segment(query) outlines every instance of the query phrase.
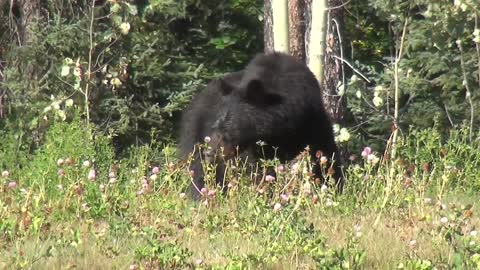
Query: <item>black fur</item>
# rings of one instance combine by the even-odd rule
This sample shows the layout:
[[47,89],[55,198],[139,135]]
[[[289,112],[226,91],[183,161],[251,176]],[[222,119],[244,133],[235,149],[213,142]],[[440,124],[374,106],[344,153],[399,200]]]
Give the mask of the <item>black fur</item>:
[[[185,158],[194,149],[194,145],[204,141],[205,136],[210,136],[213,151],[224,147],[227,159],[233,155],[237,146],[241,153],[248,153],[250,161],[261,157],[258,152],[252,151],[259,140],[266,142],[268,146],[263,151],[267,158],[273,158],[274,153],[282,162],[294,159],[309,144],[312,159],[317,164],[314,168],[315,176],[322,179],[316,153],[318,149],[330,159],[335,154],[334,175],[338,191],[343,190],[343,175],[340,168],[338,151],[334,138],[331,122],[324,108],[319,85],[316,79],[307,66],[292,56],[279,53],[258,54],[243,71],[233,73],[211,82],[204,91],[200,92],[193,100],[183,116],[180,144],[181,157]],[[190,169],[194,171],[194,182],[200,190],[204,185],[202,165],[197,151]],[[216,179],[218,185],[223,183],[223,163],[218,162]],[[212,159],[212,152],[202,153],[204,158]],[[194,198],[199,194],[192,188]],[[271,146],[278,147],[276,154]]]

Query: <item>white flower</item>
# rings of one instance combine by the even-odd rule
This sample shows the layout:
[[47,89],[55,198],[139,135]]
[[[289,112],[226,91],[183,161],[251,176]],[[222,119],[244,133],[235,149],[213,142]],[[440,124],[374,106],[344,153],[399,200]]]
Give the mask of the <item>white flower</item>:
[[338,140],[340,142],[344,142],[349,141],[350,137],[350,134],[346,128],[341,128],[339,133]]
[[65,65],[63,66],[62,66],[60,74],[63,77],[65,77],[69,75],[70,71],[70,67],[66,65]]
[[356,92],[356,97],[360,99],[362,96],[362,94],[360,90],[359,90],[357,91]]
[[120,30],[122,34],[127,35],[129,32],[130,28],[130,24],[127,22],[125,22],[120,25]]
[[442,217],[440,220],[441,223],[447,223],[448,221],[447,217]]
[[376,95],[373,99],[373,104],[377,107],[381,107],[379,106],[383,105],[383,99],[381,97],[377,96]]
[[123,83],[117,78],[112,78],[110,82],[114,87],[118,87]]

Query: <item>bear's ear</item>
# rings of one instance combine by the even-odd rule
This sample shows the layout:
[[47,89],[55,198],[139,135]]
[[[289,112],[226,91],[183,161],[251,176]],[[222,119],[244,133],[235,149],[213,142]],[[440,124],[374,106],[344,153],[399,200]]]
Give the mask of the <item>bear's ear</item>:
[[228,95],[233,91],[234,87],[233,85],[228,82],[223,78],[220,78],[219,81],[220,90],[223,96],[224,95]]
[[262,81],[257,79],[252,79],[248,84],[246,90],[246,98],[250,103],[263,106],[268,105],[273,105],[278,104],[282,102],[282,98],[280,95],[268,92],[265,87]]

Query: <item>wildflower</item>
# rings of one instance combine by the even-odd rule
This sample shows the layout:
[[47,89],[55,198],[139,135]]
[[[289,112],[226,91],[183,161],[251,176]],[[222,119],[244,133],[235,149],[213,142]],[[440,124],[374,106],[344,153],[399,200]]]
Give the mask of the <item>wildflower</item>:
[[322,193],[323,192],[325,192],[329,189],[328,188],[325,184],[323,184],[320,189]]
[[377,96],[375,96],[372,101],[373,103],[376,107],[381,107],[379,106],[383,105],[383,99],[381,97]]
[[65,162],[64,159],[61,158],[57,160],[57,165],[59,166],[63,166]]
[[204,187],[199,191],[203,194],[207,194],[208,193],[208,189]]
[[70,157],[68,157],[65,161],[66,164],[69,165],[73,165],[74,163],[74,159]]
[[145,189],[148,189],[149,185],[148,180],[147,179],[143,179],[142,183],[142,187]]
[[75,77],[80,78],[82,73],[82,70],[80,66],[77,66],[73,68],[73,74]]
[[312,197],[312,200],[315,205],[319,200],[318,194],[317,196],[315,193]]
[[150,180],[155,181],[157,178],[157,174],[153,174],[150,176]]
[[366,158],[371,154],[372,150],[371,148],[367,146],[367,147],[364,148],[361,154],[362,157]]
[[137,270],[138,268],[139,267],[135,264],[131,264],[129,267],[129,270]]
[[214,197],[216,195],[216,191],[215,190],[212,190],[208,191],[208,195],[207,193],[208,197]]
[[119,80],[121,79],[116,78],[112,78],[110,82],[112,86],[117,87],[118,87],[123,83]]
[[353,162],[354,161],[356,160],[357,156],[353,154],[349,156],[349,160]]
[[322,165],[327,163],[328,160],[327,157],[323,156],[320,158],[320,164],[322,164]]
[[278,212],[282,207],[282,205],[281,204],[277,202],[274,206],[273,210],[276,212]]
[[416,246],[417,242],[414,238],[413,241],[412,239],[409,243],[409,245],[412,247]]
[[277,172],[283,172],[285,170],[284,165],[281,164],[277,166]]
[[327,198],[325,205],[328,206],[332,206],[333,205],[333,201],[329,198]]
[[289,200],[289,196],[286,194],[281,194],[280,197],[281,201],[285,203],[287,203]]
[[356,91],[356,96],[359,100],[362,96],[362,95],[361,91],[357,90],[359,91]]
[[91,169],[88,174],[88,179],[92,181],[95,181],[96,179],[96,171],[93,169]]
[[203,264],[203,260],[201,259],[197,259],[195,262],[197,266],[199,266]]
[[442,217],[440,220],[441,223],[447,223],[448,221],[447,217]]
[[123,22],[120,26],[120,30],[122,34],[127,35],[129,32],[130,28],[130,24],[127,22]]
[[432,200],[432,199],[427,197],[425,198],[424,199],[424,203],[427,204],[431,204]]
[[470,236],[475,237],[477,236],[477,231],[473,230],[470,232]]
[[84,211],[88,211],[89,208],[88,203],[84,203],[81,205],[81,209]]
[[65,77],[69,75],[70,71],[70,67],[66,65],[65,65],[63,66],[62,66],[60,74],[63,77]]
[[186,198],[186,194],[185,193],[181,193],[180,192],[179,197],[182,199]]
[[103,192],[105,191],[105,186],[102,184],[100,184],[99,187],[100,191]]
[[210,144],[211,138],[212,137],[207,136],[204,138],[204,142],[208,144],[209,142]]
[[64,169],[59,169],[57,173],[57,175],[61,177],[65,176],[65,172]]
[[474,30],[473,35],[474,36],[473,41],[477,43],[480,43],[480,28],[479,30],[478,28]]
[[345,128],[341,128],[339,132],[338,139],[339,142],[345,142],[349,141],[349,140],[351,136],[347,129]]
[[471,246],[475,246],[476,242],[472,240],[472,241],[469,242],[470,247]]
[[110,178],[109,181],[110,184],[114,184],[115,183],[117,179],[115,178]]
[[301,163],[297,162],[293,164],[292,167],[292,173],[295,174],[297,173],[299,168],[300,164]]
[[158,174],[159,172],[159,167],[156,166],[152,168],[152,173],[154,174]]
[[115,172],[114,171],[110,171],[108,176],[111,180],[111,178],[115,178],[116,176]]
[[86,167],[90,167],[91,166],[91,162],[89,160],[85,160],[83,163],[83,166]]
[[8,178],[10,175],[9,171],[5,170],[1,172],[3,173],[1,174],[3,178]]
[[14,181],[12,181],[8,183],[8,187],[12,189],[15,189],[17,187],[17,183]]
[[275,179],[275,177],[270,175],[268,175],[265,177],[265,181],[271,183],[269,182],[273,182]]
[[58,184],[60,185],[57,185],[57,188],[59,191],[63,191],[64,188],[62,184]]
[[377,164],[379,162],[379,158],[374,154],[371,154],[367,156],[367,160],[373,164]]
[[308,195],[312,194],[311,188],[311,184],[309,182],[305,182],[303,185],[303,191],[306,192],[304,193]]

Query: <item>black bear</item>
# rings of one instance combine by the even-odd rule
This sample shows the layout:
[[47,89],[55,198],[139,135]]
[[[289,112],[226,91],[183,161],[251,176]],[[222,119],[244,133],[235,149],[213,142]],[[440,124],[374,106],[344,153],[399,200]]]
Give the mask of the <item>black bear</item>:
[[[209,137],[210,150],[201,152],[196,150],[190,168],[194,175],[191,190],[194,198],[198,198],[200,189],[205,186],[201,159],[212,161],[221,148],[222,156],[227,159],[239,154],[248,155],[248,159],[269,158],[278,157],[282,162],[292,160],[308,145],[312,159],[315,163],[313,170],[314,176],[322,179],[317,150],[330,159],[334,155],[333,174],[338,192],[343,189],[343,175],[340,168],[338,151],[335,141],[331,122],[324,108],[319,84],[315,77],[307,66],[292,56],[281,53],[256,54],[244,70],[232,73],[209,83],[205,90],[196,95],[183,115],[181,126],[180,149],[181,158],[185,158],[193,151],[196,144],[204,142],[205,137]],[[223,184],[224,167],[222,162],[218,162],[216,178],[217,184]],[[262,149],[261,154],[255,150],[258,141],[264,141],[269,147]]]

